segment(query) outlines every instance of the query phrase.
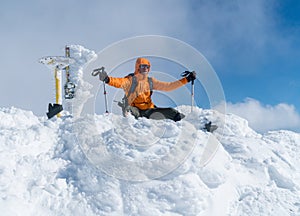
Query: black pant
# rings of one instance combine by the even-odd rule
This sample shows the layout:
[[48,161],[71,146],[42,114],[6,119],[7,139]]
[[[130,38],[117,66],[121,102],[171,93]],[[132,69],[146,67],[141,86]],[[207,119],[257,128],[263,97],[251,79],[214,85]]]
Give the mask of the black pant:
[[174,121],[179,121],[185,117],[185,115],[172,108],[161,108],[157,107],[145,110],[141,110],[135,107],[131,107],[130,110],[131,112],[136,118],[141,117],[145,117],[149,119],[154,119],[158,120],[165,119],[170,119]]

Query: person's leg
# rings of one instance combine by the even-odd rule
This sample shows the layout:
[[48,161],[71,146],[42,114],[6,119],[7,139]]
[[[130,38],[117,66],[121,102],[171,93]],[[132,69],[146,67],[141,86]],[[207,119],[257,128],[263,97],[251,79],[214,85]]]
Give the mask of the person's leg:
[[146,117],[147,118],[159,120],[162,119],[170,119],[174,121],[179,121],[185,117],[185,115],[172,108],[154,108],[146,111],[143,111],[142,116]]

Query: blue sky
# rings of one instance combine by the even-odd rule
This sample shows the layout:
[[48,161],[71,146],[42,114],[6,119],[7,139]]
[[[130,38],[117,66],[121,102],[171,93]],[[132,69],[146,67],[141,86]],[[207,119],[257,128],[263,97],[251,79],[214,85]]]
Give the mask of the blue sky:
[[[290,129],[297,130],[300,126],[300,81],[299,77],[300,67],[300,1],[294,0],[277,1],[273,0],[255,0],[251,1],[233,0],[223,1],[219,0],[161,1],[157,0],[149,1],[106,1],[102,0],[78,1],[67,0],[63,1],[54,0],[50,2],[37,0],[25,1],[12,0],[0,2],[1,50],[0,55],[1,75],[0,86],[1,94],[0,107],[8,107],[13,106],[32,111],[38,115],[44,115],[49,102],[53,100],[53,90],[52,75],[46,67],[37,63],[40,57],[50,55],[63,55],[65,44],[79,44],[96,52],[115,42],[126,38],[143,35],[160,35],[172,37],[183,41],[194,47],[206,57],[218,75],[222,83],[228,105],[228,110],[243,113],[239,108],[250,109],[255,103],[257,108],[273,114],[270,119],[282,112],[290,112],[287,118],[281,116],[277,123],[265,121],[266,127],[275,124],[277,128],[290,128],[279,122],[297,120]],[[287,105],[287,109],[283,108],[280,104]]]

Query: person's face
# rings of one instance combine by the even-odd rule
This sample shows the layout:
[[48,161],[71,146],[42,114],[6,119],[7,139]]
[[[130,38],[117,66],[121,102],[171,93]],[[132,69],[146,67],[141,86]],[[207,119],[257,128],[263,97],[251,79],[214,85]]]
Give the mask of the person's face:
[[150,66],[147,64],[141,64],[139,68],[140,69],[140,73],[145,74],[149,72],[150,70]]

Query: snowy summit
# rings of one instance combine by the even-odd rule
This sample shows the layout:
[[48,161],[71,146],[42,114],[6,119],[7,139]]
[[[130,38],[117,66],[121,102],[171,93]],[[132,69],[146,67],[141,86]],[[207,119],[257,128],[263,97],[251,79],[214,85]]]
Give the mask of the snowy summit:
[[[249,127],[247,121],[233,114],[226,114],[223,127],[212,134],[203,130],[203,123],[206,118],[217,124],[222,122],[221,114],[213,110],[206,110],[196,107],[190,113],[190,106],[178,106],[178,110],[187,116],[181,121],[176,123],[170,120],[154,120],[142,118],[136,119],[131,116],[126,118],[118,114],[108,114],[88,116],[76,119],[69,116],[55,117],[49,120],[45,117],[37,117],[32,112],[14,108],[0,108],[0,194],[1,198],[0,207],[1,215],[79,215],[158,215],[205,215],[209,216],[264,215],[300,215],[300,134],[289,131],[271,131],[261,135]],[[80,63],[79,59],[90,59],[91,53],[79,46],[71,46],[72,52],[78,54],[75,60]],[[77,95],[81,103],[88,94],[84,88]],[[74,82],[81,86],[89,86],[80,80],[80,72]]]

